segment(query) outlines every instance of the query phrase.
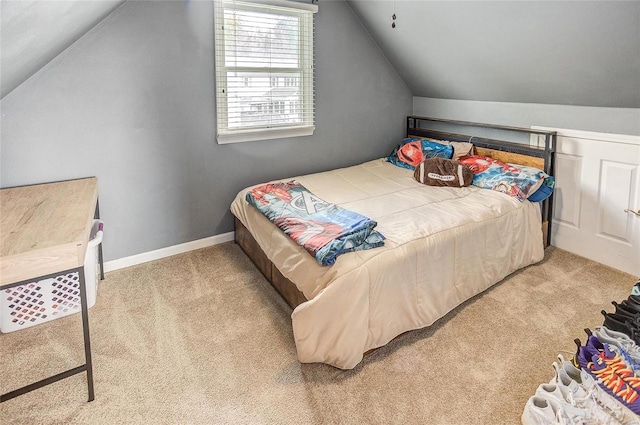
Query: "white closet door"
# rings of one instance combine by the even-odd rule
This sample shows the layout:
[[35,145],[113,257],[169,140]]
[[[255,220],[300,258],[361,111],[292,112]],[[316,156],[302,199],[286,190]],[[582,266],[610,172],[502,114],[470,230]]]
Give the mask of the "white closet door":
[[640,217],[631,211],[640,212],[640,137],[555,129],[558,133],[555,173],[557,181],[554,198],[551,244],[560,248],[640,277]]

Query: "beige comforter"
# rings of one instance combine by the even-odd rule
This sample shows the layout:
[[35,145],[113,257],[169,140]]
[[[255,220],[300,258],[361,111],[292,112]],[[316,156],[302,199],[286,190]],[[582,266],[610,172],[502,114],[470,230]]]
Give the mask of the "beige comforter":
[[527,201],[522,203],[501,193],[476,187],[456,188],[426,186],[414,180],[411,172],[379,159],[356,166],[294,178],[322,199],[368,216],[379,223],[377,228],[386,238],[385,247],[340,255],[333,266],[320,266],[311,255],[291,240],[245,200],[246,189],[239,193],[231,206],[231,211],[250,231],[267,256],[287,279],[295,283],[309,301],[298,306],[292,313],[293,330],[299,361],[304,363],[322,362],[344,369],[354,368],[362,359],[365,351],[384,345],[403,332],[428,326],[464,301],[488,288],[516,270],[542,260],[543,254],[540,206]]

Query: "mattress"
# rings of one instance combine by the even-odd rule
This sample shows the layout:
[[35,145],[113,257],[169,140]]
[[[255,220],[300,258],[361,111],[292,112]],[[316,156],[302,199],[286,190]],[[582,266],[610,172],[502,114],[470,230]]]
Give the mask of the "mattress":
[[413,171],[394,166],[381,158],[355,166],[293,178],[319,197],[377,221],[377,230],[385,236],[385,247],[340,255],[333,266],[320,266],[308,252],[296,244],[245,200],[247,188],[238,193],[230,210],[247,228],[269,259],[285,277],[295,284],[308,300],[295,308],[291,317],[299,362],[323,362],[342,369],[351,369],[361,361],[365,352],[384,345],[403,332],[428,326],[466,300],[490,287],[514,271],[540,261],[544,255],[540,205],[526,201],[521,202],[500,192],[474,187],[459,188],[426,186],[413,180]]

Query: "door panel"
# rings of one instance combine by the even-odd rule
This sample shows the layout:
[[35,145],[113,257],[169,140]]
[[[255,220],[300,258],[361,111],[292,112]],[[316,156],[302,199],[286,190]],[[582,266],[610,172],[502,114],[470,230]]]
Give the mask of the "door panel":
[[544,128],[558,131],[556,162],[556,187],[554,195],[554,208],[551,244],[579,255],[640,277],[640,217],[624,210],[640,210],[640,137]]

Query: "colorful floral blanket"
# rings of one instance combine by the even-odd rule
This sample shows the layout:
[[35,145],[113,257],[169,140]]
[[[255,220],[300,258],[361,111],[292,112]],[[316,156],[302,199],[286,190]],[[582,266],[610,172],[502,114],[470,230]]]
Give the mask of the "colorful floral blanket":
[[270,183],[253,188],[246,195],[247,202],[255,207],[299,245],[303,246],[321,265],[333,265],[338,255],[348,252],[384,246],[384,236],[375,230],[376,222],[358,213],[347,210],[335,204],[327,202],[317,197],[298,182],[297,181]]

